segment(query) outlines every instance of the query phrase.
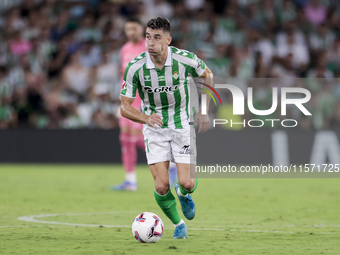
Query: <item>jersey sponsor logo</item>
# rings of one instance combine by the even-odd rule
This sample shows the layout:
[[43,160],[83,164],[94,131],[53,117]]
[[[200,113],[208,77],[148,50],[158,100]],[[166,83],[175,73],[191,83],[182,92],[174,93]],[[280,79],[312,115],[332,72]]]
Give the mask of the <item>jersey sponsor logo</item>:
[[159,76],[158,79],[158,81],[165,81],[165,76]]
[[185,145],[181,148],[183,149],[178,153],[183,154],[192,154],[190,147],[190,145]]
[[177,71],[175,71],[172,76],[174,79],[178,79],[179,77],[179,75]]
[[122,86],[122,90],[125,89],[126,85],[126,81],[123,81]]
[[176,85],[178,86],[160,86],[155,88],[149,87],[144,87],[144,91],[145,90],[150,93],[159,93],[163,92],[170,93],[168,92],[173,92],[180,86]]

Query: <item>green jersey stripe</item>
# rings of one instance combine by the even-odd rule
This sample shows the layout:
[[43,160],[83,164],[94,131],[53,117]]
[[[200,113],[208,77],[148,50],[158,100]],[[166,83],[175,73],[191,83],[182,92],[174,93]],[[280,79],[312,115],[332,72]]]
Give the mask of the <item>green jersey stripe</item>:
[[[136,83],[133,83],[132,97],[136,97],[136,94],[138,86],[140,86],[140,82],[138,82],[136,87]],[[142,68],[140,68],[134,73],[133,77],[133,81],[138,81],[139,79],[139,70]]]
[[[167,94],[166,92],[162,92],[161,91],[160,96],[162,107],[162,119],[163,123],[162,128],[167,128],[168,126],[169,115],[168,110],[169,106]],[[158,85],[161,86],[166,86],[165,77],[165,67],[162,67],[164,68],[160,71],[157,69],[156,68],[158,79]]]
[[[149,69],[147,69],[145,63],[143,66],[144,82],[144,86],[147,87],[152,87],[151,78],[151,74]],[[156,105],[154,99],[154,94],[152,93],[147,92],[148,97],[149,101],[149,105],[150,115],[156,112],[155,107],[156,109]]]
[[184,80],[185,87],[184,85],[185,91],[185,95],[186,99],[185,103],[186,107],[185,106],[186,110],[186,115],[189,120],[189,97],[188,86],[190,85],[188,81],[188,75],[191,70],[188,65],[187,65],[183,63],[180,63],[184,66],[185,70],[185,82]]
[[184,89],[185,87],[186,102],[186,108],[185,106],[186,110],[187,118],[189,121],[189,96],[188,87],[189,85],[187,77],[185,83]]
[[191,76],[199,76],[203,74],[205,69],[205,64],[195,54],[185,50],[178,49],[174,47],[168,47],[168,55],[164,66],[161,71],[154,65],[153,61],[148,52],[142,53],[130,62],[125,72],[123,87],[121,94],[128,97],[136,97],[137,89],[142,101],[142,109],[145,114],[149,115],[156,113],[161,116],[163,123],[162,128],[188,128],[192,111],[189,106],[192,102],[196,102],[199,97],[194,97],[194,100],[191,99],[191,94],[196,88]]
[[[174,92],[175,102],[175,107],[174,120],[175,128],[183,128],[181,121],[181,97],[179,89]],[[173,85],[175,85],[179,84],[180,81],[179,76],[179,65],[178,61],[174,59],[173,61],[172,72],[173,73],[172,77]]]

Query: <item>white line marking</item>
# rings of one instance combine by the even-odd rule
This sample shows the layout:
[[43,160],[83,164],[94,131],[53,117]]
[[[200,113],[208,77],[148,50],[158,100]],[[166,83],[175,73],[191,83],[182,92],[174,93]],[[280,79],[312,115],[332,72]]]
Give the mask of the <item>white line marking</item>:
[[35,218],[52,217],[65,215],[66,216],[87,215],[100,215],[105,214],[126,213],[134,213],[139,214],[135,212],[101,212],[99,213],[64,213],[48,214],[44,214],[27,216],[23,216],[18,218],[18,220],[29,222],[41,223],[48,224],[65,225],[69,226],[73,226],[94,227],[120,227],[131,228],[131,226],[123,225],[108,225],[88,224],[68,223],[57,222],[53,221],[42,221]]
[[296,232],[288,231],[278,231],[262,230],[239,230],[233,229],[229,231],[234,231],[249,232],[263,232],[278,233],[294,233]]
[[0,226],[0,228],[19,228],[28,227],[30,226]]
[[[131,228],[131,225],[107,225],[91,224],[71,223],[67,223],[52,221],[44,221],[35,218],[53,217],[62,216],[92,215],[116,214],[119,213],[127,214],[125,213],[135,213],[137,216],[139,212],[133,211],[124,212],[118,211],[113,212],[104,212],[82,213],[64,213],[46,214],[34,215],[18,217],[17,219],[21,221],[48,224],[60,225],[69,226],[92,227],[98,227],[119,228],[117,227],[126,228]],[[290,234],[297,232],[287,231],[282,231],[260,230],[241,230],[235,229],[227,230],[229,229],[211,228],[188,228],[189,230],[208,231],[217,231],[252,232],[257,232],[280,233],[286,233]],[[316,228],[323,227],[340,227],[340,225],[336,225],[328,226],[321,223],[320,225],[308,226],[302,226],[305,227],[312,227]],[[249,227],[257,227],[261,228],[266,226],[227,226],[230,227],[236,228]],[[334,234],[336,233],[319,232],[314,233],[317,234]],[[0,226],[1,227],[30,227],[28,226]],[[280,226],[283,227],[287,227],[291,228],[296,226],[292,225]],[[167,229],[174,229],[172,228],[164,228]],[[43,227],[42,225],[37,227]],[[53,227],[52,225],[48,227]]]

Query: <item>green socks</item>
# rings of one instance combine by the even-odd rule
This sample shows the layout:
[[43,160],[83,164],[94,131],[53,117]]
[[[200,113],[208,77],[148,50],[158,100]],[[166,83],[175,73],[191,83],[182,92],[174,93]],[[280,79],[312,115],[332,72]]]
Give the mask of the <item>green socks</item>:
[[[157,203],[164,213],[172,222],[172,223],[176,225],[176,224],[180,223],[181,219],[178,212],[177,207],[177,203],[175,198],[171,192],[171,189],[167,194],[163,195],[159,195],[156,191],[154,191],[154,195]],[[179,184],[179,189],[181,194],[184,196],[188,194],[189,193],[193,193],[196,189],[198,184],[198,180],[196,177],[196,180],[195,185],[193,189],[189,191],[185,189],[181,186]]]
[[181,217],[179,215],[177,208],[177,203],[175,198],[171,192],[171,190],[169,190],[169,192],[163,196],[158,194],[155,190],[154,193],[154,195],[157,203],[167,217],[171,220],[173,224],[177,224],[181,221]]
[[185,189],[179,184],[179,188],[180,192],[183,196],[185,196],[189,193],[193,193],[196,189],[198,184],[198,180],[196,176],[196,180],[194,188],[190,191],[189,191]]

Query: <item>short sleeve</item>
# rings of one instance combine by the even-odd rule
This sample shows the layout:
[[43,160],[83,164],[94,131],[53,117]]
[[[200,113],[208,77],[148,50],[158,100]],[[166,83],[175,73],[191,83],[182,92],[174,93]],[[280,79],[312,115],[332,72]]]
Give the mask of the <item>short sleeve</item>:
[[193,77],[200,77],[204,72],[206,68],[206,64],[200,59],[195,55],[194,54],[193,65],[191,65],[191,69],[190,72]]
[[124,79],[122,85],[121,91],[121,95],[124,96],[132,98],[136,98],[136,94],[139,83],[138,71],[134,72],[133,73],[130,67],[131,66],[128,66],[125,71]]

